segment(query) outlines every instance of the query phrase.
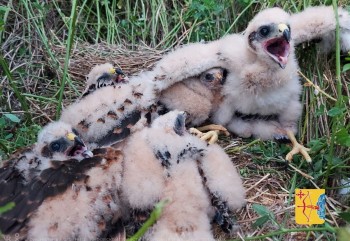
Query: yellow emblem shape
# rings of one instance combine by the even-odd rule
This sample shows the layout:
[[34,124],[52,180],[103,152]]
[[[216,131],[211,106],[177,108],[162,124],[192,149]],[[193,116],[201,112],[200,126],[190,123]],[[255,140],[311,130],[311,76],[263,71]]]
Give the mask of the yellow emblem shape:
[[325,189],[295,189],[295,215],[296,223],[299,224],[309,225],[316,224],[323,224],[325,221],[325,214],[326,208],[325,210],[326,200]]

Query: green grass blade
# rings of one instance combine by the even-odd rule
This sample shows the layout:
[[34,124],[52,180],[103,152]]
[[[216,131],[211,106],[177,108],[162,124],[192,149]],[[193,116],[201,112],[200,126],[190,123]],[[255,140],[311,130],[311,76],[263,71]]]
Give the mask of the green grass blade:
[[[333,0],[332,2],[336,19],[336,50],[335,48],[336,56],[336,81],[337,101],[334,108],[338,108],[345,107],[343,102],[342,95],[342,85],[341,78],[340,73],[341,75],[340,58],[340,34],[339,23],[338,8],[338,4],[337,0]],[[339,129],[339,127],[341,123],[340,118],[344,116],[337,116],[339,115],[332,117],[332,127],[331,125],[332,133],[330,143],[329,153],[328,157],[327,170],[324,180],[323,187],[326,187],[328,182],[329,177],[331,173],[331,169],[333,165],[334,152],[335,146],[335,142],[336,134]]]
[[136,241],[140,239],[153,224],[157,221],[161,214],[165,206],[168,204],[169,200],[163,200],[156,204],[154,209],[150,215],[150,217],[142,226],[137,232],[137,233],[128,239],[126,240],[129,241]]
[[29,106],[27,103],[26,99],[18,88],[13,78],[10,70],[5,59],[4,58],[2,54],[0,54],[0,64],[8,79],[9,84],[14,92],[14,93],[16,97],[20,103],[23,110],[25,111],[26,118],[29,122],[31,119],[31,117],[29,113]]
[[67,42],[66,44],[67,48],[66,52],[65,61],[63,72],[63,75],[59,92],[58,102],[56,114],[56,119],[59,119],[61,113],[63,96],[64,90],[66,83],[67,82],[69,81],[68,70],[69,63],[71,51],[74,39],[77,15],[77,0],[73,0],[72,2],[72,6],[70,20],[70,24]]

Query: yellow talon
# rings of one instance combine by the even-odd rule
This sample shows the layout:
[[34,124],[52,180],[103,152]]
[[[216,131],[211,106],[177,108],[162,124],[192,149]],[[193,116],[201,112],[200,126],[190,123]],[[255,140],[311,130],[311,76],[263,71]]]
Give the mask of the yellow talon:
[[[190,133],[195,135],[199,137],[200,139],[208,142],[208,144],[213,144],[217,142],[219,134],[220,131],[224,133],[227,137],[229,134],[229,133],[225,127],[218,125],[211,124],[213,125],[209,125],[197,128],[191,128],[189,129]],[[202,131],[209,131],[204,133]]]
[[229,136],[230,134],[226,128],[220,125],[213,124],[209,124],[211,125],[208,125],[196,128],[200,131],[219,131],[223,132],[225,136]]
[[297,141],[292,131],[287,131],[287,134],[289,138],[292,143],[293,147],[291,151],[286,155],[286,161],[287,159],[290,163],[292,160],[292,158],[295,154],[300,153],[305,159],[309,164],[310,162],[311,164],[312,160],[308,153],[310,150],[310,149],[305,147],[299,143]]

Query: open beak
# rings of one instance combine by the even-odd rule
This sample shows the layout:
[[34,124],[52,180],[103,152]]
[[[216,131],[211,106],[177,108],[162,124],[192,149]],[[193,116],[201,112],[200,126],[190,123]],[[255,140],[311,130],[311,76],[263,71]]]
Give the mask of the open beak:
[[117,75],[116,76],[115,82],[118,83],[124,83],[128,81],[128,79],[125,75],[121,69],[117,68],[113,68],[109,69],[108,73],[113,75]]
[[82,155],[85,158],[93,157],[93,153],[89,150],[81,139],[81,138],[76,135],[73,133],[68,133],[67,135],[67,139],[73,142],[73,146],[69,149],[68,155],[73,157],[78,155]]
[[75,136],[74,139],[74,145],[76,145],[85,146],[85,145],[81,139],[79,138],[81,137]]
[[123,83],[128,82],[128,77],[126,77],[126,76],[122,70],[118,68],[117,69],[116,67],[115,72],[117,76],[117,82],[119,83]]
[[287,64],[289,55],[290,45],[289,43],[291,39],[291,35],[289,27],[285,24],[279,24],[278,27],[278,36],[274,38],[272,38],[263,43],[263,46],[268,55],[275,61],[277,62],[282,69],[284,69]]

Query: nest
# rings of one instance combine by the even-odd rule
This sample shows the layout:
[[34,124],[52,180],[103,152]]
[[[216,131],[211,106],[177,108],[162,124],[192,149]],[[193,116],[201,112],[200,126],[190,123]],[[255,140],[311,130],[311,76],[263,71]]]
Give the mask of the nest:
[[[13,56],[9,66],[15,73],[19,70],[25,73],[25,77],[14,74],[13,77],[19,89],[22,88],[29,106],[29,110],[35,122],[43,125],[54,120],[57,107],[58,92],[60,88],[60,81],[63,77],[63,73],[66,51],[66,47],[59,45],[50,45],[52,53],[59,62],[57,63],[50,62],[50,56],[46,56],[42,46],[38,46],[36,51],[32,54],[31,59],[25,58],[22,59],[17,56]],[[108,62],[122,69],[125,74],[130,76],[142,70],[148,70],[152,68],[155,62],[159,60],[165,51],[150,48],[146,46],[138,46],[133,50],[125,45],[113,45],[102,43],[92,45],[86,43],[74,44],[69,61],[68,73],[69,79],[65,86],[63,100],[63,107],[68,105],[80,96],[85,87],[86,76],[95,65]],[[11,87],[7,76],[3,74],[0,85],[3,89],[3,100],[15,114],[23,115],[22,107],[14,93]],[[11,44],[7,45],[5,42],[3,49],[8,49],[7,55],[15,54],[11,49]],[[1,106],[0,111],[6,112]]]
[[[91,44],[76,44],[72,50],[69,66],[69,71],[71,78],[75,81],[80,81],[84,82],[86,76],[95,65],[109,62],[123,70],[126,75],[132,75],[142,70],[150,70],[158,60],[160,60],[164,52],[163,50],[158,50],[150,48],[146,46],[137,46],[135,51],[125,45],[114,45],[103,43],[89,45]],[[59,56],[61,67],[63,68],[66,49],[65,47],[56,45],[53,48],[54,53]]]
[[[255,227],[251,225],[260,217],[252,208],[252,204],[260,204],[264,206],[274,214],[277,223],[284,223],[287,228],[299,227],[294,220],[293,193],[289,193],[288,187],[291,179],[296,171],[306,175],[301,171],[285,165],[281,156],[277,162],[272,161],[265,165],[252,162],[254,155],[247,153],[242,148],[237,151],[231,151],[236,146],[241,146],[248,143],[241,139],[232,137],[221,140],[220,144],[230,155],[234,164],[239,168],[243,177],[244,185],[247,190],[247,206],[235,213],[239,228],[234,238],[240,238],[250,236],[257,236],[278,230],[278,226],[270,221],[266,222],[262,227]],[[143,70],[150,70],[166,51],[150,48],[146,46],[139,46],[133,50],[128,45],[112,45],[104,43],[91,45],[86,43],[74,44],[69,63],[69,75],[72,82],[66,85],[64,93],[64,106],[68,105],[74,101],[85,88],[86,77],[93,66],[108,62],[122,69],[126,75],[132,75]],[[35,94],[50,99],[54,98],[60,85],[53,80],[62,78],[62,72],[64,65],[66,50],[65,46],[54,45],[50,48],[59,61],[59,70],[54,64],[47,61],[48,57],[40,54],[36,57],[43,66],[38,72],[29,75],[23,87],[28,94]],[[53,120],[57,107],[54,101],[42,102],[35,98],[29,100],[31,112],[37,122],[43,125],[47,122]],[[334,199],[328,197],[328,213],[330,217],[327,221],[336,226],[341,225],[336,215],[337,211],[349,208]],[[284,234],[283,240],[306,240],[306,232]],[[7,87],[4,79],[1,84],[5,87],[5,94],[13,107],[20,109],[13,95]],[[215,235],[219,240],[232,238],[226,235],[216,227]],[[319,233],[311,232],[308,237],[313,240],[323,235]],[[39,82],[37,76],[42,76]],[[317,184],[313,183],[316,189]]]

